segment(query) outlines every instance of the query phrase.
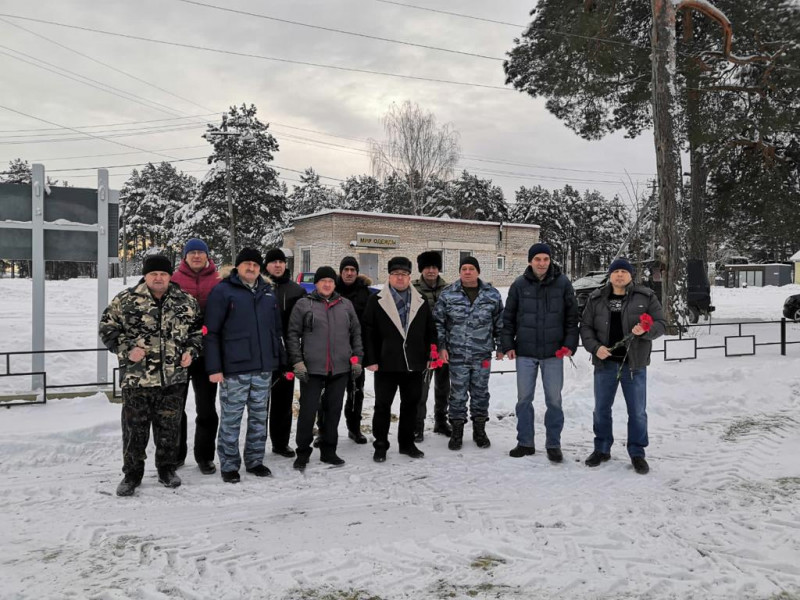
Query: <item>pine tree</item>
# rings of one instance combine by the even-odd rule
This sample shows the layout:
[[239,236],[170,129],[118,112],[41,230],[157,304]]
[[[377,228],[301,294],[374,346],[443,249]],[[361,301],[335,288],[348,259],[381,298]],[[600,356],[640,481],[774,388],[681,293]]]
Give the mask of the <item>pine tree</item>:
[[290,218],[308,215],[328,209],[342,208],[342,198],[338,191],[320,183],[320,178],[313,168],[309,168],[300,176],[301,184],[295,186],[288,198],[287,207]]
[[381,184],[376,178],[368,175],[361,175],[357,176],[350,176],[341,184],[343,200],[342,201],[342,207],[349,210],[373,212],[383,212],[382,195],[383,192]]

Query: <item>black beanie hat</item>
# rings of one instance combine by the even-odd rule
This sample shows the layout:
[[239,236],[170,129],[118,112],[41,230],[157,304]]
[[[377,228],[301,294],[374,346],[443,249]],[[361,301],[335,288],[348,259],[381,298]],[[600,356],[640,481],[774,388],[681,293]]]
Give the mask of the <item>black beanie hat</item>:
[[626,259],[621,257],[614,260],[610,265],[608,271],[609,275],[616,270],[626,270],[630,273],[631,277],[635,277],[635,270],[632,264]]
[[540,254],[547,254],[548,256],[552,256],[551,248],[545,243],[536,243],[529,248],[528,255],[528,263],[532,260],[535,255]]
[[475,257],[471,256],[465,256],[460,262],[460,268],[467,264],[474,266],[480,274],[480,266],[478,261]]
[[337,278],[336,271],[332,267],[328,266],[320,266],[316,271],[314,277],[314,284],[318,283],[321,279],[330,278],[335,282]]
[[412,271],[412,264],[410,260],[405,257],[400,256],[391,258],[388,262],[388,272],[390,273],[396,270],[402,270],[406,271],[410,274]]
[[165,272],[172,275],[173,271],[173,266],[170,260],[165,256],[161,254],[151,254],[144,257],[142,273],[144,275],[156,271]]
[[340,261],[339,272],[341,273],[345,267],[353,267],[358,273],[360,270],[359,263],[355,257],[351,256],[346,256]]
[[246,261],[251,261],[257,263],[261,267],[263,267],[263,260],[261,254],[257,250],[250,248],[243,248],[236,257],[235,261],[235,265],[237,268],[239,264]]
[[274,261],[281,261],[286,262],[286,256],[284,252],[279,248],[273,248],[268,250],[265,256],[264,260],[264,264],[268,264]]
[[442,256],[440,252],[432,251],[425,251],[417,256],[417,263],[418,269],[421,273],[424,268],[432,266],[438,268],[441,272],[442,268]]

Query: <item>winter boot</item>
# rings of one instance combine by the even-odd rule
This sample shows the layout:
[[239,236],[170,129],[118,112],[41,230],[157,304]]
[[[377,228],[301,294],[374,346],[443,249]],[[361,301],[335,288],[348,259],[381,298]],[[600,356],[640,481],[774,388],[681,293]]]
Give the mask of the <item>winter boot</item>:
[[486,436],[485,426],[488,419],[487,417],[477,417],[473,419],[473,439],[479,448],[490,448],[491,443],[487,435]]
[[460,450],[462,446],[463,436],[465,421],[463,420],[455,420],[451,422],[452,428],[449,442],[447,447],[451,450]]
[[262,464],[257,465],[252,467],[247,467],[245,471],[258,477],[271,477],[272,473],[269,468]]
[[126,475],[122,481],[119,484],[116,490],[116,495],[122,497],[131,496],[134,494],[135,488],[141,484],[141,478]]
[[411,445],[407,446],[400,447],[398,451],[401,454],[407,455],[411,458],[423,458],[425,453],[420,450],[412,443]]
[[170,488],[176,488],[181,485],[181,481],[180,477],[176,474],[174,469],[170,468],[158,468],[158,480],[163,486]]
[[446,416],[442,415],[435,418],[435,424],[433,429],[434,433],[438,433],[447,437],[450,437],[452,433],[451,427],[447,420]]

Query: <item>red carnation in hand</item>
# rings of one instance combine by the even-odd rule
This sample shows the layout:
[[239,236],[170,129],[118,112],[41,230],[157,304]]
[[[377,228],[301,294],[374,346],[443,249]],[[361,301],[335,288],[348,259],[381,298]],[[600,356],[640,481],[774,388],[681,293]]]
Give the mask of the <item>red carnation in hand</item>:
[[650,330],[654,322],[653,318],[647,313],[643,313],[640,317],[639,326],[646,332]]
[[439,359],[439,354],[438,349],[436,344],[432,344],[431,346],[430,353],[430,360],[435,361]]
[[358,364],[359,361],[357,356],[351,356],[350,360],[350,364],[353,365]]
[[295,377],[294,373],[290,371],[284,374],[284,376],[287,380],[292,381]]
[[201,332],[203,336],[206,336],[208,332],[208,330],[206,326],[204,324],[201,329]]
[[565,357],[569,356],[570,351],[566,346],[562,346],[559,350],[556,351],[555,356],[558,358],[562,359]]
[[490,362],[488,359],[484,359],[482,362],[482,368],[489,368],[490,366]]

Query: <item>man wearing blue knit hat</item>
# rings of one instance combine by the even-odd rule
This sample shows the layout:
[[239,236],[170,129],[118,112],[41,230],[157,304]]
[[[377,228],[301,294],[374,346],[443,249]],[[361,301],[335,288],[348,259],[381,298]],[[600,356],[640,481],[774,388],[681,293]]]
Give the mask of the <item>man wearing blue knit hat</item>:
[[516,360],[517,390],[517,446],[508,453],[513,457],[522,457],[535,454],[533,399],[538,373],[541,369],[546,407],[545,418],[546,438],[545,445],[548,458],[553,463],[562,462],[561,437],[564,421],[561,393],[563,382],[563,356],[569,356],[576,351],[578,343],[578,318],[577,304],[573,287],[558,265],[551,261],[551,249],[546,243],[536,243],[528,250],[529,267],[510,287],[503,316],[503,328],[500,347],[507,357]]

